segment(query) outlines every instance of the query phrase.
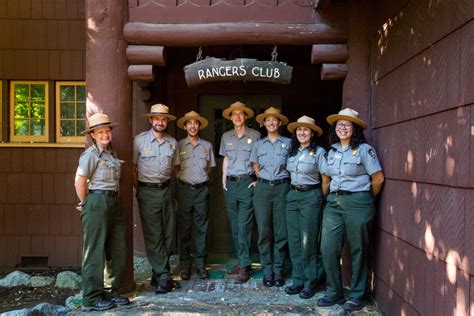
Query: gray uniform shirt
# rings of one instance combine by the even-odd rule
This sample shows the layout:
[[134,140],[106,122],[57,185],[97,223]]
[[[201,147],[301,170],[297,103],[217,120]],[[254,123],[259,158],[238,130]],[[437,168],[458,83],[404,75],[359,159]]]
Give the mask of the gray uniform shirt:
[[312,185],[320,183],[320,174],[326,174],[326,164],[325,151],[322,147],[317,147],[316,151],[309,147],[302,148],[304,149],[299,148],[296,155],[288,157],[287,168],[291,176],[291,184],[296,185]]
[[370,191],[371,185],[370,175],[374,173],[382,170],[381,166],[378,159],[375,151],[372,146],[365,144],[361,144],[358,148],[354,150],[349,146],[343,150],[339,142],[338,144],[333,144],[327,155],[328,165],[328,171],[327,175],[331,177],[330,188],[331,192],[339,190],[352,191],[350,192]]
[[187,137],[178,141],[178,152],[179,158],[174,165],[180,165],[180,169],[177,175],[178,178],[183,181],[188,183],[195,184],[201,183],[209,180],[208,173],[207,174],[208,167],[212,167],[216,166],[215,158],[213,152],[213,147],[210,142],[200,138],[195,146],[192,145],[188,137]]
[[276,180],[290,177],[286,167],[289,146],[292,139],[279,135],[273,144],[268,137],[257,141],[252,150],[250,161],[259,165],[259,177],[268,180]]
[[174,162],[178,160],[177,144],[176,140],[168,134],[164,134],[162,138],[158,141],[155,137],[152,128],[150,130],[137,135],[134,140],[133,164],[137,165],[138,173],[138,180],[142,182],[155,183],[160,183],[169,180],[172,174]]
[[255,174],[250,162],[250,155],[255,144],[260,138],[260,132],[250,128],[246,127],[244,135],[240,138],[237,135],[234,129],[223,134],[220,146],[219,154],[228,158],[228,164],[227,175],[232,175]]
[[81,154],[78,167],[76,173],[78,175],[83,176],[89,179],[88,186],[88,190],[102,190],[119,191],[119,184],[121,169],[121,161],[110,153],[112,152],[95,145],[90,147]]

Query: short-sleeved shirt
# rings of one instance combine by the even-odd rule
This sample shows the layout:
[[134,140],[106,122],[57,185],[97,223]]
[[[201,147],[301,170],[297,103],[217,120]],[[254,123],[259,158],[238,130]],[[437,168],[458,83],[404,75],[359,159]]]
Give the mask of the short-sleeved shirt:
[[243,135],[239,138],[234,129],[223,134],[220,147],[219,154],[228,158],[228,162],[227,175],[235,175],[254,174],[254,171],[250,162],[250,155],[255,144],[260,138],[260,132],[250,128],[246,127]]
[[326,164],[325,151],[323,148],[319,147],[315,150],[309,147],[299,148],[295,156],[288,156],[287,168],[291,176],[291,184],[296,185],[312,185],[320,183],[320,174],[326,174]]
[[200,138],[195,146],[192,145],[188,137],[187,137],[178,141],[178,153],[179,159],[175,163],[175,165],[180,165],[180,169],[177,175],[178,178],[183,181],[188,183],[195,184],[201,183],[209,180],[208,173],[208,167],[214,167],[216,164],[212,145],[210,142]]
[[273,142],[267,137],[257,141],[252,151],[250,161],[259,165],[259,177],[268,180],[276,180],[290,177],[289,173],[286,169],[286,165],[288,156],[288,150],[292,139],[279,135],[275,141]]
[[327,175],[331,177],[330,188],[331,192],[339,190],[352,191],[350,192],[371,191],[371,181],[370,176],[374,173],[382,170],[379,160],[373,147],[365,143],[358,146],[358,148],[353,149],[349,146],[343,149],[340,143],[337,143],[332,145],[328,152],[327,159],[328,162]]
[[137,166],[138,172],[138,180],[142,182],[155,183],[160,183],[170,179],[173,171],[174,162],[178,160],[177,146],[177,142],[174,138],[165,133],[161,139],[156,139],[152,129],[137,135],[134,140],[133,164]]
[[96,145],[90,147],[81,154],[78,167],[76,173],[77,175],[86,177],[89,180],[88,185],[88,190],[102,190],[119,191],[119,183],[121,171],[121,161],[108,150]]

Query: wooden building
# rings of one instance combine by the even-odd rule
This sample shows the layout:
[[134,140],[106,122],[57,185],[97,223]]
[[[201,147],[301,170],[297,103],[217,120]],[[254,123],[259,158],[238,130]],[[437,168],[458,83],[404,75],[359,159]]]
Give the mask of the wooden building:
[[[375,236],[373,285],[375,300],[388,315],[470,314],[474,300],[472,229],[474,215],[474,3],[470,0],[353,0],[185,0],[179,1],[157,0],[0,0],[0,269],[11,270],[18,266],[48,265],[65,267],[80,265],[82,235],[79,215],[74,209],[73,176],[85,142],[77,133],[83,129],[85,114],[103,110],[122,126],[114,130],[114,146],[126,162],[120,189],[128,220],[129,270],[124,286],[132,288],[131,254],[143,254],[143,243],[131,182],[132,138],[136,134],[150,127],[143,115],[152,103],[163,102],[178,116],[195,109],[210,119],[210,125],[202,134],[218,148],[220,135],[229,127],[221,116],[222,109],[238,98],[259,112],[270,105],[278,106],[293,120],[304,114],[315,117],[319,125],[326,129],[325,117],[344,107],[354,107],[369,124],[367,136],[378,151],[387,178],[380,202]],[[275,83],[262,73],[256,78],[215,78],[188,86],[182,69],[202,58],[211,57],[227,60],[252,59],[285,63],[293,68],[291,83]],[[221,189],[213,185],[211,193],[210,251],[230,252],[231,242]],[[169,132],[178,138],[185,136],[172,125]],[[218,167],[213,176],[216,184],[220,176]]]

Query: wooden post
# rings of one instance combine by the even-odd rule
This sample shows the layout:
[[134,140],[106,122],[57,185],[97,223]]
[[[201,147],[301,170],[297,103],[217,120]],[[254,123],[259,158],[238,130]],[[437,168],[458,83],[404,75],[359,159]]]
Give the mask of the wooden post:
[[131,174],[132,148],[132,85],[127,76],[127,60],[125,54],[127,44],[123,37],[122,31],[124,24],[128,19],[128,2],[121,0],[111,0],[105,1],[85,0],[85,12],[87,24],[86,61],[86,78],[88,95],[86,105],[88,115],[98,112],[104,112],[110,115],[112,120],[121,125],[113,131],[113,144],[119,158],[125,161],[122,167],[122,174],[120,186],[120,196],[123,206],[126,223],[127,256],[126,271],[121,286],[121,291],[128,292],[132,291],[135,287],[133,276],[133,238],[132,234],[133,224],[133,191]]
[[321,80],[342,80],[346,77],[348,70],[347,65],[345,64],[323,64],[321,68]]
[[149,64],[157,66],[165,66],[166,60],[165,51],[163,46],[156,46],[134,45],[129,45],[126,50],[126,55],[128,60],[130,64]]
[[347,29],[345,25],[314,24],[280,23],[254,23],[250,22],[234,23],[184,24],[151,24],[145,23],[134,22],[127,23],[124,29],[124,35],[127,41],[132,44],[147,45],[157,45],[183,47],[191,47],[221,45],[273,45],[277,43],[280,45],[311,45],[314,43],[343,43],[347,41],[348,33]]
[[348,55],[348,50],[347,45],[343,44],[316,44],[312,46],[312,61],[311,59],[312,64],[329,63],[343,63],[347,61]]
[[128,76],[130,80],[147,82],[154,81],[155,78],[153,70],[153,65],[130,65],[127,70]]

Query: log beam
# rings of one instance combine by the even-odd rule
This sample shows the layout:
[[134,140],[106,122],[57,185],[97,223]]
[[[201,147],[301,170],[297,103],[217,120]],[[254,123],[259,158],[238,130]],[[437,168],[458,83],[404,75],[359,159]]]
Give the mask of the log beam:
[[346,64],[323,64],[321,68],[321,80],[344,80],[348,72],[348,69]]
[[165,66],[166,62],[165,50],[163,46],[157,46],[135,45],[129,45],[126,50],[126,55],[128,60],[130,64],[149,64],[157,66]]
[[130,79],[130,80],[137,81],[146,81],[144,82],[154,81],[155,78],[153,70],[153,65],[130,65],[128,68],[128,75]]
[[141,45],[153,45],[183,47],[230,45],[311,45],[315,43],[325,43],[329,44],[346,42],[348,37],[348,31],[345,25],[314,24],[270,23],[225,23],[203,24],[151,24],[135,22],[130,22],[125,25],[124,30],[124,35],[126,39],[130,44]]
[[346,62],[349,54],[347,45],[343,44],[316,44],[312,46],[312,58],[311,60],[312,64],[331,63],[342,63]]

